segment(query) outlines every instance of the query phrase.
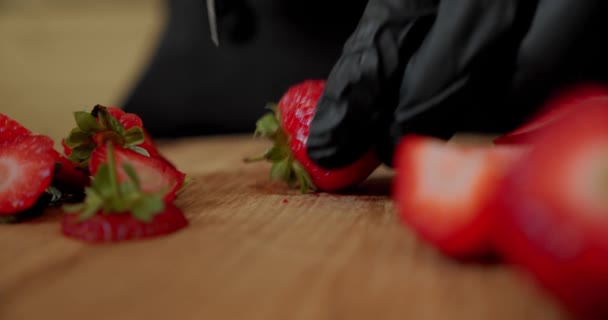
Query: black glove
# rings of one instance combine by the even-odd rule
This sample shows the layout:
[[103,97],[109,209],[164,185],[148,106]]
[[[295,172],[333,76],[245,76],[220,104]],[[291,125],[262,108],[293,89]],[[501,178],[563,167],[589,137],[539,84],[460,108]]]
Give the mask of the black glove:
[[395,146],[403,135],[410,133],[423,134],[447,139],[458,131],[500,133],[513,129],[528,117],[548,95],[562,86],[582,80],[606,80],[608,73],[607,52],[603,48],[603,35],[607,30],[602,18],[606,13],[606,1],[598,0],[440,0],[370,0],[358,27],[344,46],[343,53],[330,74],[311,126],[308,142],[308,153],[311,159],[326,168],[340,167],[351,163],[372,147],[377,150],[381,159],[390,166]]

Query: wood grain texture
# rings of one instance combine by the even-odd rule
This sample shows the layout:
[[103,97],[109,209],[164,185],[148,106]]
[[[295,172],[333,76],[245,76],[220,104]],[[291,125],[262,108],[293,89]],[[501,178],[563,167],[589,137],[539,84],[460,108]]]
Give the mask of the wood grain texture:
[[195,179],[178,198],[177,204],[184,208],[191,223],[189,227],[171,236],[151,240],[110,245],[87,245],[62,237],[59,232],[58,210],[50,210],[42,219],[19,225],[0,225],[0,240],[4,247],[0,252],[0,319],[336,319],[566,319],[555,304],[531,284],[506,266],[462,264],[444,258],[397,223],[389,194],[391,171],[380,169],[358,189],[344,195],[302,195],[267,180],[268,165],[264,163],[244,165],[240,158],[263,149],[267,144],[240,137],[173,141],[163,146],[165,154]]

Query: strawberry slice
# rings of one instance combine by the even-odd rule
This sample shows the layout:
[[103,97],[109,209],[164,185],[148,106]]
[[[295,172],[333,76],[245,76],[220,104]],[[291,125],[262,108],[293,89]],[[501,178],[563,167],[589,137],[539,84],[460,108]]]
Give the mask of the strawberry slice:
[[459,258],[472,258],[490,253],[490,235],[493,216],[484,210],[496,191],[498,182],[502,178],[510,164],[520,155],[522,149],[511,147],[492,147],[447,145],[443,140],[417,135],[410,135],[403,138],[398,147],[395,156],[395,165],[396,175],[393,187],[393,194],[402,223],[412,229],[420,237],[436,247],[447,255]]
[[135,217],[128,212],[116,214],[103,214],[99,213],[86,220],[79,219],[79,215],[72,213],[64,215],[62,221],[62,233],[66,236],[88,242],[94,243],[123,241],[150,238],[170,234],[183,228],[189,224],[180,208],[171,203],[165,203],[165,208],[159,213],[155,214],[150,222],[144,222]]
[[[127,173],[123,168],[123,164],[129,163],[139,175],[142,191],[152,193],[164,190],[166,201],[172,201],[175,197],[177,192],[184,182],[186,174],[172,167],[161,160],[145,156],[131,150],[119,147],[115,147],[114,153],[118,166],[117,174],[120,182],[124,181],[129,178]],[[97,148],[92,154],[89,169],[92,175],[96,174],[100,165],[108,162],[107,151],[107,146]]]
[[[63,207],[67,213],[62,220],[62,233],[66,236],[88,242],[110,242],[131,240],[155,237],[172,233],[189,224],[182,211],[171,202],[163,199],[166,195],[166,191],[162,190],[148,191],[144,189],[146,177],[139,173],[149,174],[148,168],[141,169],[146,163],[142,164],[141,159],[133,159],[132,154],[145,159],[155,160],[125,149],[117,148],[115,151],[112,143],[108,143],[103,149],[106,154],[104,162],[97,165],[91,186],[86,188],[86,196],[83,203]],[[125,174],[127,178],[121,179],[119,174]],[[164,177],[156,175],[157,179],[163,180]]]
[[496,241],[500,250],[507,259],[530,273],[571,312],[582,319],[608,319],[608,180],[608,100],[596,100],[594,105],[588,105],[584,112],[573,112],[542,131],[530,142],[534,147],[513,168],[507,177],[493,206],[493,210],[500,213],[496,230]]
[[577,87],[550,99],[546,106],[543,108],[527,122],[513,131],[494,140],[495,144],[519,144],[528,142],[541,130],[555,122],[557,120],[565,116],[570,112],[580,110],[589,104],[593,104],[596,99],[608,99],[608,88],[597,85],[587,85]]
[[20,136],[27,135],[31,135],[31,131],[26,128],[13,119],[4,114],[0,113],[0,143],[7,141],[11,141]]
[[151,138],[143,128],[143,123],[140,117],[134,114],[126,113],[119,108],[96,105],[90,113],[82,111],[74,113],[77,127],[72,129],[70,133],[62,142],[64,153],[68,159],[82,168],[87,168],[91,154],[98,146],[102,146],[109,141],[119,146],[133,150],[145,155],[167,161],[158,151]]
[[53,141],[48,137],[40,135],[21,135],[11,140],[0,143],[0,215],[7,215],[26,210],[33,206],[40,196],[51,183],[55,160],[53,146]]

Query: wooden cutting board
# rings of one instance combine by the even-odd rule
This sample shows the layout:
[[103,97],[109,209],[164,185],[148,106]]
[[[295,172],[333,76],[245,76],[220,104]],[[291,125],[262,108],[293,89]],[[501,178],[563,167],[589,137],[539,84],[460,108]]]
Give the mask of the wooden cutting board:
[[4,244],[0,254],[0,319],[130,319],[468,319],[566,319],[549,298],[515,271],[503,265],[479,265],[458,263],[443,257],[398,224],[389,195],[391,170],[380,169],[356,191],[345,195],[302,195],[267,180],[268,163],[246,164],[241,163],[242,156],[256,154],[268,145],[264,142],[238,136],[174,141],[163,146],[163,152],[194,179],[177,201],[190,219],[189,227],[171,236],[151,240],[109,245],[87,245],[61,236],[58,222],[61,212],[51,209],[43,218],[20,225],[0,225],[0,243]]

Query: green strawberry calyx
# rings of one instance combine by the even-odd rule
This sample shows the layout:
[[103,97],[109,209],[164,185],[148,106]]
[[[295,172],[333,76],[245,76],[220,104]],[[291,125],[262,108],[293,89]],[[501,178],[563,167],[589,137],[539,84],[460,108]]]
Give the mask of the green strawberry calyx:
[[143,154],[149,157],[149,153],[138,145],[144,142],[145,137],[143,128],[139,127],[133,127],[127,130],[104,106],[96,105],[91,112],[78,111],[73,114],[78,127],[72,129],[68,136],[64,139],[64,143],[71,149],[68,159],[82,168],[87,168],[91,154],[96,147],[110,141],[122,147],[130,149]]
[[289,146],[290,137],[283,129],[280,124],[280,113],[276,104],[271,104],[266,107],[272,111],[260,118],[256,123],[255,137],[263,137],[269,139],[274,144],[262,154],[258,156],[245,158],[244,161],[247,163],[266,160],[272,163],[270,174],[270,180],[282,180],[291,188],[299,185],[300,192],[305,193],[309,191],[313,192],[317,190],[308,173],[304,168],[295,158]]
[[123,168],[129,179],[122,182],[118,182],[116,163],[114,156],[112,142],[107,142],[107,148],[108,158],[107,162],[101,164],[91,182],[91,186],[85,189],[86,196],[84,202],[73,205],[63,205],[64,211],[71,213],[79,213],[80,220],[85,220],[97,214],[122,214],[129,213],[139,220],[145,222],[150,222],[156,214],[161,213],[165,207],[163,197],[167,190],[162,190],[155,193],[146,193],[142,191],[139,179],[135,170],[129,163],[124,163]]

